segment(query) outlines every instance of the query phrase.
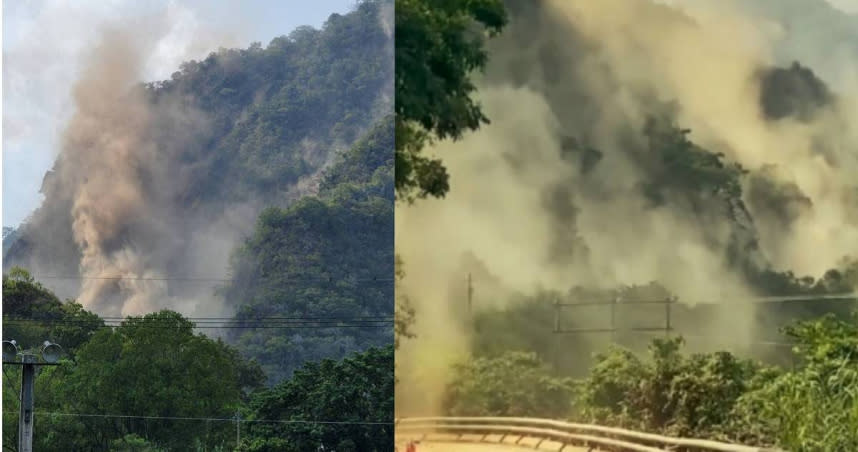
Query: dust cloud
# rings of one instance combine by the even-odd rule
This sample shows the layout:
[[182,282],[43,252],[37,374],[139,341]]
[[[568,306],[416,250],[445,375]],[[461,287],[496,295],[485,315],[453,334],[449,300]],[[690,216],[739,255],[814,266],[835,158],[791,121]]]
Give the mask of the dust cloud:
[[[470,254],[511,292],[533,293],[540,288],[565,292],[577,285],[603,289],[658,281],[685,303],[746,298],[758,293],[727,255],[732,246],[744,250],[746,264],[762,269],[791,270],[800,275],[820,276],[858,248],[858,187],[853,175],[858,168],[858,134],[851,118],[858,112],[858,85],[841,81],[830,97],[812,97],[819,76],[798,65],[769,77],[782,62],[778,53],[788,31],[778,22],[750,14],[739,2],[620,0],[507,1],[511,22],[502,35],[490,43],[490,62],[484,75],[478,76],[478,97],[492,123],[456,142],[440,142],[426,152],[443,159],[451,176],[451,191],[445,199],[397,206],[396,247],[404,262],[406,275],[402,288],[416,308],[416,339],[405,342],[397,356],[398,373],[404,387],[419,388],[420,396],[397,394],[397,410],[406,413],[439,413],[439,394],[449,376],[449,365],[467,354],[469,329],[450,312],[465,300],[466,293],[448,294],[448,287],[458,287],[471,269],[461,265],[463,255]],[[742,177],[743,200],[727,200],[714,196],[693,201],[678,191],[667,190],[666,201],[654,206],[641,187],[673,176],[648,151],[643,132],[650,116],[667,110],[674,124],[691,130],[690,141],[743,166],[749,173]],[[729,315],[713,319],[739,341],[751,335],[753,306],[737,304]],[[794,97],[798,107],[787,105],[778,118],[766,113],[767,91]],[[504,306],[506,296],[476,297],[483,306]],[[598,150],[597,164],[586,160],[587,150]]]
[[72,92],[74,110],[60,139],[60,152],[52,170],[47,173],[41,188],[46,200],[22,228],[35,241],[23,240],[10,262],[30,269],[35,275],[59,276],[58,280],[45,281],[59,296],[74,298],[86,308],[105,316],[135,315],[167,308],[188,314],[225,315],[230,309],[214,295],[213,282],[186,281],[179,287],[169,287],[167,279],[203,275],[209,278],[226,278],[229,252],[242,235],[251,227],[259,207],[250,202],[230,205],[220,211],[204,213],[203,217],[185,218],[178,195],[193,186],[196,168],[179,164],[178,156],[198,146],[193,143],[210,132],[207,115],[176,99],[152,100],[140,81],[163,51],[159,33],[140,33],[136,26],[167,32],[171,29],[156,16],[126,29],[103,27],[95,45],[88,50]]
[[[125,36],[116,31],[106,33],[101,44],[93,53],[91,61],[74,90],[74,98],[77,109],[67,129],[63,146],[65,161],[59,177],[72,187],[72,227],[74,239],[81,251],[80,272],[84,278],[79,300],[83,305],[103,311],[105,307],[94,304],[103,301],[116,284],[112,278],[137,278],[160,276],[147,273],[139,253],[127,245],[111,246],[132,222],[145,216],[148,207],[137,171],[143,162],[152,158],[154,150],[141,136],[149,125],[150,113],[139,92],[129,89],[137,78],[141,59],[140,50]],[[129,292],[128,306],[121,311],[138,311],[153,295],[154,286],[145,281],[127,281],[122,279],[121,292]]]
[[[229,26],[204,25],[191,10],[171,3],[166,9],[142,10],[142,15],[91,19],[93,33],[78,43],[83,54],[64,76],[73,81],[69,118],[60,134],[55,164],[45,176],[40,190],[45,200],[21,226],[19,236],[4,255],[6,268],[17,265],[25,268],[62,299],[74,299],[101,316],[138,315],[162,309],[171,309],[188,316],[229,317],[243,300],[225,299],[216,291],[229,282],[230,256],[252,230],[263,207],[285,207],[303,196],[316,193],[324,170],[349,143],[307,137],[295,143],[295,151],[310,168],[297,181],[241,182],[248,168],[293,164],[287,155],[282,162],[258,161],[263,153],[248,152],[253,160],[242,166],[237,155],[223,149],[233,147],[233,137],[252,132],[242,124],[255,110],[282,90],[262,77],[247,75],[242,54],[259,50],[217,49],[218,44],[238,47],[235,22]],[[211,89],[218,83],[233,84],[254,91],[234,106],[210,112]],[[366,117],[371,119],[392,108],[393,97],[385,90]],[[392,8],[382,8],[377,19],[389,37],[392,32]],[[39,68],[41,52],[28,52],[16,60]],[[53,8],[48,24],[60,26],[63,8]],[[383,47],[389,54],[389,75],[392,85],[393,43],[391,38]]]

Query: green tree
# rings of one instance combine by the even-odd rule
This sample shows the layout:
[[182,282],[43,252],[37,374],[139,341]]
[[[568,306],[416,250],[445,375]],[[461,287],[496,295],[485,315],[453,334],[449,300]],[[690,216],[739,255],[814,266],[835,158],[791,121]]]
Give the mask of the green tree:
[[698,213],[703,206],[703,201],[712,195],[721,201],[738,199],[742,193],[741,178],[747,171],[738,164],[730,161],[721,153],[714,153],[695,144],[688,137],[690,130],[680,128],[672,121],[672,115],[648,117],[643,132],[648,142],[648,150],[654,157],[649,163],[651,173],[650,182],[644,185],[643,189],[646,196],[657,205],[666,203],[671,193],[678,193],[690,202],[689,207]]
[[[232,262],[233,279],[221,292],[225,299],[243,301],[235,319],[252,322],[255,318],[268,316],[324,318],[330,328],[264,329],[233,330],[232,337],[248,354],[259,360],[273,384],[287,377],[305,362],[329,358],[340,359],[353,352],[373,346],[384,346],[394,342],[393,328],[384,322],[393,315],[394,282],[390,279],[394,272],[393,124],[391,120],[382,120],[370,129],[354,146],[340,155],[323,175],[318,196],[302,198],[287,209],[273,208],[265,210],[259,218],[254,233],[235,251]],[[330,323],[338,319],[344,320],[341,326]],[[370,326],[365,319],[378,320]],[[356,318],[363,318],[363,324],[355,323]]]
[[[42,410],[67,413],[169,417],[230,418],[240,406],[245,394],[262,384],[260,372],[250,363],[243,363],[237,351],[219,340],[213,340],[193,332],[194,324],[174,312],[162,311],[141,317],[130,317],[115,329],[101,329],[79,349],[74,361],[67,361],[61,366],[42,370],[36,382]],[[129,435],[135,435],[168,450],[191,450],[197,440],[212,447],[232,440],[232,429],[227,425],[196,420],[154,419],[109,417],[46,416],[40,420],[41,435],[37,438],[39,450],[106,450]]]
[[[249,405],[249,420],[276,420],[284,422],[251,422],[246,436],[242,442],[243,450],[251,452],[282,452],[319,450],[323,446],[325,450],[378,452],[389,451],[393,443],[394,391],[394,351],[392,345],[381,349],[373,348],[340,361],[324,360],[320,362],[306,363],[287,380],[272,388],[256,395]],[[313,421],[328,421],[323,423]]]
[[394,332],[395,333],[394,342],[395,349],[399,348],[401,339],[415,338],[415,335],[412,330],[412,326],[415,320],[415,311],[407,295],[402,292],[399,285],[405,277],[404,263],[398,254],[395,258],[395,271],[396,283],[395,300],[396,306]]
[[[574,340],[564,341],[562,351],[558,348],[559,338],[552,328],[557,314],[554,304],[560,295],[553,292],[541,292],[528,297],[513,298],[501,309],[483,309],[476,312],[473,319],[473,333],[471,337],[471,348],[475,356],[495,356],[509,350],[518,350],[532,352],[558,372],[567,375],[573,375],[575,371],[586,372],[589,350],[584,348],[586,342]],[[573,319],[567,319],[565,314],[562,321],[565,329],[574,327]]]
[[3,277],[3,340],[15,339],[21,347],[36,347],[46,340],[60,344],[67,353],[74,354],[78,347],[88,340],[91,335],[103,325],[103,321],[96,315],[83,309],[81,305],[72,301],[62,302],[53,293],[38,282],[24,268],[12,267]]
[[572,380],[555,377],[549,368],[532,353],[510,351],[494,357],[476,358],[456,366],[453,372],[453,378],[445,393],[443,405],[446,414],[454,416],[525,416],[549,418],[562,418],[570,414],[573,398]]
[[591,373],[582,383],[579,404],[580,414],[584,420],[651,431],[658,431],[679,436],[711,436],[720,434],[726,429],[738,400],[757,382],[756,376],[765,374],[759,365],[726,352],[718,352],[686,356],[680,352],[684,341],[679,337],[670,339],[655,339],[650,346],[650,360],[643,361],[628,350],[617,347],[604,354],[599,355]]
[[467,0],[454,2],[443,0],[402,0],[396,2],[395,19],[395,84],[396,140],[395,167],[397,196],[410,200],[429,196],[443,197],[449,188],[448,175],[441,161],[423,156],[419,152],[431,139],[460,138],[465,131],[477,129],[488,121],[480,107],[470,96],[476,88],[470,78],[473,71],[483,69],[488,57],[484,44],[485,37],[499,33],[508,20],[501,0]]
[[747,393],[735,410],[733,432],[736,439],[763,444],[774,444],[796,452],[824,450],[858,450],[858,352],[858,312],[849,321],[827,315],[817,320],[801,322],[787,329],[787,334],[796,341],[795,352],[804,364],[794,371],[786,372],[759,389]]
[[154,446],[143,438],[132,433],[112,442],[110,448],[110,452],[164,452],[163,449]]

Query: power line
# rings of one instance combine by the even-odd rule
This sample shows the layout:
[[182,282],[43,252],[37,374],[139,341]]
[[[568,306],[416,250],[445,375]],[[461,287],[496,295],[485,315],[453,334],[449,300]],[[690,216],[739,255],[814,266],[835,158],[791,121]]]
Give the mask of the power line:
[[[262,316],[245,319],[238,319],[234,317],[182,317],[183,319],[191,321],[198,321],[221,320],[225,321],[278,320],[300,320],[304,321],[321,320],[351,320],[374,319],[392,319],[394,315],[391,314],[387,315],[348,316],[341,317],[332,316]],[[98,318],[104,320],[126,321],[127,320],[142,320],[141,316],[99,316]],[[48,316],[38,317],[6,316],[7,319],[22,319],[45,320],[66,320],[65,318]],[[146,321],[159,320],[172,321],[171,319],[146,319]],[[81,321],[89,321],[86,319],[78,319]]]
[[[690,338],[708,340],[714,340],[723,344],[742,345],[759,345],[781,347],[793,347],[800,344],[794,343],[771,341],[740,341],[735,339],[731,339],[723,336],[711,335],[689,334],[674,332],[674,335],[684,338]],[[646,331],[638,330],[634,331],[626,330],[622,330],[619,332],[626,334],[639,334],[650,335],[658,333],[654,331]]]
[[[396,318],[391,314],[380,315],[348,316],[264,316],[249,318],[205,317],[183,318],[192,324],[194,329],[266,329],[299,330],[313,329],[317,330],[348,329],[353,328],[362,329],[391,328]],[[78,318],[65,318],[54,316],[7,316],[2,319],[7,325],[41,325],[45,327],[63,327],[120,328],[173,329],[183,326],[174,319],[131,317],[100,317],[96,319]]]
[[[609,332],[614,335],[618,333],[625,334],[645,334],[662,333],[668,336],[672,334],[685,338],[701,339],[722,344],[779,347],[794,347],[800,344],[794,343],[771,341],[738,341],[734,339],[715,335],[687,334],[676,331],[671,324],[671,314],[670,305],[677,303],[678,299],[671,297],[659,300],[655,299],[643,300],[633,300],[621,303],[618,298],[605,301],[586,301],[582,303],[554,303],[555,310],[554,329],[555,334],[566,333],[604,333]],[[602,305],[611,307],[611,328],[583,328],[568,330],[560,330],[560,308]],[[618,306],[640,305],[641,304],[665,304],[665,326],[651,327],[632,327],[618,328],[615,322],[615,311]],[[801,301],[817,299],[821,297],[832,300],[845,300],[858,301],[858,294],[829,294],[815,297],[811,295],[770,297],[759,297],[752,300],[758,303],[765,303],[791,301]],[[722,306],[729,306],[729,303],[710,303]],[[613,335],[612,341],[616,342]]]
[[[231,317],[198,317],[194,318],[188,317],[182,317],[182,319],[193,322],[210,323],[231,323],[254,322],[278,322],[282,323],[295,322],[329,323],[334,322],[392,321],[395,315],[373,315],[371,316],[329,317],[306,317],[302,316],[296,317],[270,317],[266,316],[260,317],[243,319]],[[39,317],[5,316],[4,319],[9,320],[34,321],[55,321],[85,323],[90,323],[97,319],[50,317]],[[98,320],[110,322],[162,322],[173,323],[175,319],[133,317],[98,317]]]
[[[843,294],[775,296],[763,297],[731,298],[726,300],[710,301],[700,301],[675,299],[670,303],[677,304],[682,304],[688,307],[703,306],[710,305],[729,306],[746,302],[754,304],[775,303],[780,303],[793,301],[804,302],[809,302],[822,300],[837,301],[849,301],[858,302],[858,293],[845,293]],[[556,306],[567,307],[604,306],[615,304],[620,305],[639,305],[662,304],[667,303],[666,299],[638,299],[624,300],[620,297],[616,302],[612,300],[588,300],[580,302],[561,302],[555,303]]]
[[[760,296],[744,297],[728,297],[720,299],[688,299],[682,300],[677,297],[673,299],[674,303],[692,307],[698,305],[731,305],[743,302],[758,303],[777,303],[793,301],[799,301],[806,302],[822,300],[841,301],[851,301],[858,302],[858,292],[845,292],[830,294],[823,293],[819,294],[808,293],[793,295]],[[580,302],[558,302],[554,305],[565,306],[592,306],[616,304],[632,305],[637,304],[664,304],[667,297],[657,299],[624,299],[614,292],[594,297],[580,297],[587,299]],[[467,294],[469,302],[474,295],[475,285],[469,273],[468,277]],[[560,295],[563,299],[579,298],[572,295]]]
[[[328,320],[351,320],[389,318],[393,318],[392,314],[388,315],[349,316],[345,317],[329,316],[264,316],[249,318],[248,320]],[[236,317],[183,317],[184,319],[192,321],[224,320],[228,321],[237,320]],[[121,320],[128,320],[129,317],[105,316],[101,317],[101,319]],[[136,319],[140,319],[140,317],[130,317]]]
[[10,385],[13,392],[17,394],[20,394],[20,387],[15,387],[13,382],[12,384],[13,379],[10,378],[6,371],[6,366],[3,366],[2,369],[5,381],[9,382]]
[[[223,422],[264,423],[297,424],[349,425],[395,425],[393,421],[386,422],[374,421],[329,421],[307,420],[279,420],[257,419],[236,419],[235,417],[227,418],[201,417],[150,416],[115,414],[93,414],[71,413],[49,412],[37,412],[33,414],[56,416],[96,418],[137,419],[160,420],[206,421]],[[4,412],[4,414],[19,414],[16,412]]]
[[713,305],[711,304],[727,305],[748,300],[752,303],[776,303],[794,301],[808,302],[821,300],[842,301],[858,301],[858,293],[841,293],[843,294],[797,295],[741,298],[733,299],[737,301],[713,301],[693,303],[692,304],[704,304]]
[[[76,276],[70,275],[66,276],[56,275],[31,275],[34,280],[106,280],[147,281],[176,281],[199,282],[233,282],[235,278],[205,277],[136,277],[114,276],[88,276],[80,275]],[[281,282],[333,282],[342,281],[363,283],[372,282],[384,282],[386,283],[395,282],[395,278],[389,277],[375,277],[351,278],[340,276],[333,276],[329,277],[285,278],[277,280]],[[264,275],[259,278],[265,278]]]
[[[247,326],[208,326],[196,327],[203,329],[282,329],[286,330],[293,329],[331,329],[354,328],[391,328],[392,324],[390,325],[342,325],[320,326],[267,326],[263,325]],[[117,325],[101,325],[95,328],[111,328],[116,327],[131,328],[154,329],[170,329],[175,328],[170,326],[137,326],[133,327]]]
[[[194,329],[229,329],[233,328],[242,329],[323,329],[346,328],[389,328],[394,324],[394,318],[385,319],[352,321],[298,321],[276,322],[255,321],[211,322],[201,325],[193,325]],[[40,324],[46,326],[91,326],[97,328],[153,328],[173,329],[181,326],[170,320],[162,320],[154,319],[132,324],[126,322],[112,321],[94,325],[92,320],[73,320],[13,319],[4,319],[4,322],[11,324]]]

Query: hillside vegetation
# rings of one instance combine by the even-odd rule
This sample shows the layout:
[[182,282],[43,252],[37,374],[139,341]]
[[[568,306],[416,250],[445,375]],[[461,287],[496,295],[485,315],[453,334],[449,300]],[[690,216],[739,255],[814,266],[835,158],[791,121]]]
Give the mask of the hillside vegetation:
[[[310,445],[329,444],[379,452],[392,442],[390,426],[384,424],[393,417],[393,347],[391,343],[354,353],[339,361],[319,359],[296,367],[295,375],[270,388],[265,385],[267,377],[259,363],[239,348],[194,332],[195,323],[170,310],[118,320],[104,320],[72,301],[60,302],[55,295],[18,267],[3,276],[4,340],[15,338],[23,347],[46,340],[62,344],[65,353],[60,366],[42,368],[36,378],[36,422],[35,449],[49,451],[87,450],[136,451],[270,450],[303,451]],[[4,372],[3,442],[6,450],[17,450],[20,366],[7,366]],[[235,442],[235,415],[242,419],[240,448]],[[343,425],[314,424],[315,420],[342,421]],[[369,418],[380,423],[371,425],[360,424]],[[281,421],[302,421],[292,425]]]
[[319,197],[306,197],[286,209],[270,208],[263,212],[253,233],[237,251],[233,260],[233,280],[222,292],[225,298],[243,300],[235,320],[246,320],[269,317],[293,318],[304,316],[333,320],[365,321],[375,319],[375,325],[362,328],[325,328],[291,332],[263,329],[234,331],[231,336],[238,346],[259,359],[273,381],[278,381],[306,361],[315,361],[321,358],[341,358],[355,350],[392,343],[393,291],[393,201],[392,122],[388,116],[380,122],[349,151],[341,155],[322,176]]
[[[258,42],[245,49],[221,49],[202,60],[185,62],[171,79],[137,86],[126,98],[141,98],[147,119],[137,131],[104,129],[103,137],[132,132],[140,147],[131,151],[114,183],[133,187],[141,203],[126,203],[127,214],[109,224],[112,228],[98,236],[98,250],[107,257],[123,253],[137,258],[127,271],[156,273],[166,278],[227,277],[229,254],[253,229],[257,216],[267,207],[286,208],[301,197],[317,193],[324,169],[392,112],[392,42],[383,23],[390,1],[363,1],[350,14],[333,14],[321,28],[301,27],[262,46]],[[82,151],[68,144],[45,179],[41,190],[46,200],[16,232],[15,241],[4,242],[6,269],[17,264],[38,274],[72,276],[81,274],[82,250],[89,245],[75,238],[73,205],[86,191],[89,177],[105,168],[77,169]],[[211,286],[168,281],[164,295],[216,306]],[[70,280],[46,282],[63,297],[77,297],[83,282]],[[114,309],[132,295],[115,286],[100,309]],[[110,150],[91,150],[106,161]],[[227,307],[236,309],[241,300],[225,300]]]
[[[319,30],[304,26],[263,46],[256,43],[245,49],[220,49],[201,61],[187,62],[168,80],[139,85],[117,97],[146,112],[147,121],[132,133],[109,120],[102,124],[105,143],[122,131],[139,143],[118,166],[116,187],[132,187],[137,200],[101,211],[113,229],[81,239],[79,202],[96,176],[78,170],[82,153],[74,131],[43,184],[44,203],[22,226],[4,235],[3,340],[14,339],[27,350],[49,339],[67,351],[61,366],[39,370],[36,385],[36,450],[173,451],[301,451],[316,447],[381,452],[392,444],[393,392],[393,178],[392,41],[388,28],[391,0],[366,0],[344,15],[333,14]],[[4,448],[16,451],[19,369],[7,365],[4,381]],[[94,249],[103,255],[104,271],[143,282],[105,279],[84,264]],[[81,299],[91,281],[104,281],[98,299]],[[105,153],[92,161],[109,160],[108,150],[95,145],[86,152]],[[236,445],[236,417],[241,439]]]
[[[454,10],[442,2],[414,0],[401,13],[416,31],[397,43],[397,55],[433,55],[446,52],[454,66],[397,65],[397,86],[408,87],[407,96],[397,97],[397,119],[406,140],[397,143],[397,156],[417,163],[396,180],[401,199],[446,198],[401,207],[398,234],[407,299],[397,365],[407,403],[402,415],[422,415],[428,409],[452,416],[529,416],[598,423],[672,435],[709,438],[800,451],[855,450],[858,408],[855,351],[858,270],[855,167],[857,144],[850,132],[852,92],[835,89],[837,63],[819,57],[826,42],[848,37],[857,22],[823,2],[738,1],[700,13],[688,2],[680,6],[650,0],[574,1],[481,0],[479,8]],[[454,29],[460,20],[471,24],[470,40],[453,46],[439,37],[428,50],[422,38]],[[785,26],[776,41],[763,32],[762,18]],[[424,394],[440,377],[445,384],[439,394]],[[734,36],[736,23],[753,31]]]

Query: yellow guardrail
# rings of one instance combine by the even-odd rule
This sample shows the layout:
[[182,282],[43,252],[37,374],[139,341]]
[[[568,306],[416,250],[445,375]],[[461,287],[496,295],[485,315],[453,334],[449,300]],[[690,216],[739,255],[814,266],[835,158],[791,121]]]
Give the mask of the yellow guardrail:
[[466,435],[481,435],[484,441],[489,435],[500,436],[502,441],[509,437],[517,437],[516,444],[525,438],[538,439],[537,448],[544,441],[558,442],[565,445],[589,447],[604,451],[627,452],[659,452],[663,451],[686,452],[784,452],[773,449],[768,449],[708,440],[671,437],[618,428],[534,418],[492,417],[417,417],[396,419],[396,434],[421,435],[421,440],[431,440],[430,434],[452,434],[461,439]]

